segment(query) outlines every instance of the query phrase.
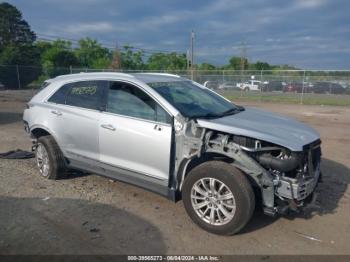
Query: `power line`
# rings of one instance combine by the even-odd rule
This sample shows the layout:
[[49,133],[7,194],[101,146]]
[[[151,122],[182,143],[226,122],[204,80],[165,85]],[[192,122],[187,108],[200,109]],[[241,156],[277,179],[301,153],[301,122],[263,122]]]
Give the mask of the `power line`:
[[[52,42],[59,39],[62,40],[68,41],[77,44],[79,44],[79,40],[77,39],[75,39],[63,37],[52,35],[43,34],[41,33],[37,33],[39,41],[40,40],[48,41],[52,41]],[[132,46],[130,46],[127,44],[121,44],[121,46],[128,46],[130,49],[142,51],[142,52],[150,54],[159,53],[184,53],[183,51],[167,50],[161,50],[144,48]],[[111,44],[106,42],[100,41],[99,42],[102,47],[106,48],[110,50],[114,50],[115,47]]]

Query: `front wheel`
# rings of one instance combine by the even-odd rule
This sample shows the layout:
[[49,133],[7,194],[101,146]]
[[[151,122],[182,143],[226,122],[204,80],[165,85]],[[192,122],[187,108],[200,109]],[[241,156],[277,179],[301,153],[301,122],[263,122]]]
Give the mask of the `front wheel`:
[[242,229],[249,221],[253,213],[255,206],[255,198],[252,187],[243,173],[235,167],[224,162],[216,161],[209,161],[198,166],[191,170],[184,182],[182,195],[185,208],[188,214],[194,222],[204,229],[212,233],[223,235],[233,235]]

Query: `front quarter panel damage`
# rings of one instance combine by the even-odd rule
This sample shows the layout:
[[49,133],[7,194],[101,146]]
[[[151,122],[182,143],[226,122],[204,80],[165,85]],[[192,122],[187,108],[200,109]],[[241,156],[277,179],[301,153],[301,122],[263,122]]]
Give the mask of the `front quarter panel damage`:
[[175,130],[175,135],[176,157],[175,163],[176,185],[175,184],[176,190],[181,191],[182,185],[188,170],[187,169],[190,162],[201,158],[205,154],[212,153],[223,156],[233,160],[231,164],[242,170],[245,173],[250,176],[261,189],[263,199],[263,203],[266,208],[274,209],[274,185],[273,176],[268,172],[252,158],[245,153],[239,145],[230,140],[230,135],[226,134],[222,134],[201,127],[193,120],[187,122],[182,119],[178,119],[175,121],[181,121],[182,125],[182,130]]
[[[284,171],[295,165],[295,161],[301,161],[305,153],[292,152],[288,159],[271,156],[271,163],[266,161],[266,156],[271,151],[285,150],[280,147],[268,145],[261,146],[260,141],[251,139],[250,144],[255,143],[255,149],[261,153],[254,155],[254,148],[249,148],[241,143],[241,137],[212,130],[202,127],[194,120],[187,121],[182,118],[176,118],[179,128],[175,129],[175,176],[173,188],[175,191],[181,192],[183,182],[189,170],[190,164],[201,159],[205,159],[206,155],[210,154],[223,157],[230,160],[228,162],[241,170],[247,175],[254,185],[258,187],[261,193],[264,212],[270,215],[274,215],[279,212],[282,213],[291,208],[295,210],[303,204],[303,200],[314,191],[320,171],[316,169],[315,176],[311,177],[314,170],[310,167],[299,171],[298,176],[292,178],[285,175]],[[285,170],[278,171],[270,167],[281,166],[282,164]],[[288,161],[294,161],[290,166],[284,164]],[[298,194],[306,188],[306,193]],[[263,158],[258,157],[263,155]]]

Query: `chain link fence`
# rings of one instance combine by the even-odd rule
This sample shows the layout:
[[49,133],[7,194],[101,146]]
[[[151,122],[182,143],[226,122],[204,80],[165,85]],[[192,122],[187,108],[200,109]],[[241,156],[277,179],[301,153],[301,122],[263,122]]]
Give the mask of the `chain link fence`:
[[[152,73],[157,72],[176,74],[193,80],[202,84],[220,93],[233,100],[252,101],[286,102],[293,103],[309,104],[350,105],[350,70],[326,70],[322,71],[310,70],[218,70],[196,70],[192,72],[188,70],[162,70],[158,71],[142,70],[118,70],[117,72],[131,73],[144,72]],[[0,65],[0,90],[38,89],[46,79],[52,78],[59,75],[86,72],[116,72],[115,70],[107,69],[97,69],[66,67],[57,67],[43,68],[39,66]]]

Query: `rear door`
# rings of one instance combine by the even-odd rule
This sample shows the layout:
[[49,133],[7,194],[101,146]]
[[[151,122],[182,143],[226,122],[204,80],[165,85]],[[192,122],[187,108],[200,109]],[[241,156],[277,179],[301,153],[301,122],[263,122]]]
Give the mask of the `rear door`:
[[78,161],[91,163],[91,160],[99,162],[99,138],[98,134],[99,128],[99,120],[103,109],[108,81],[79,81],[62,86],[47,102],[57,104],[50,109],[50,119],[53,121],[50,125],[57,137],[58,143],[67,157]]
[[151,96],[138,87],[129,83],[118,81],[110,82],[108,94],[106,111],[101,114],[99,131],[100,137],[100,161],[108,165],[133,172],[140,176],[147,176],[162,180],[167,180],[169,175],[171,141],[172,133],[171,117]]

